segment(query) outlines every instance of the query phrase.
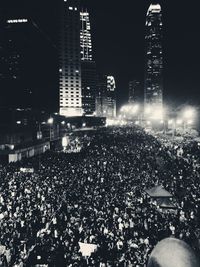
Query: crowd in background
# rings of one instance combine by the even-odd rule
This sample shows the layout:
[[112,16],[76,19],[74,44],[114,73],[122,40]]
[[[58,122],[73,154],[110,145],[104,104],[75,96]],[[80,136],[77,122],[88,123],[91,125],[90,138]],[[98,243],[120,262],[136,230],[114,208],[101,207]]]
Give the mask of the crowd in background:
[[[40,157],[40,168],[32,173],[22,173],[18,171],[22,165],[30,167],[35,166],[38,159],[37,157],[17,163],[10,164],[0,169],[0,266],[32,266],[38,262],[45,263],[49,266],[58,266],[79,267],[83,266],[118,267],[145,267],[150,253],[159,240],[171,236],[184,240],[198,253],[200,236],[200,168],[198,162],[200,151],[198,144],[183,145],[179,154],[180,145],[169,145],[166,140],[160,140],[146,133],[141,128],[127,127],[109,127],[100,129],[80,140],[88,140],[81,144],[81,151],[77,153],[63,153],[47,152]],[[145,193],[145,189],[156,185],[161,185],[175,197],[177,204],[177,212],[160,212]],[[83,257],[80,251],[79,242],[97,244],[97,249],[89,258]]]

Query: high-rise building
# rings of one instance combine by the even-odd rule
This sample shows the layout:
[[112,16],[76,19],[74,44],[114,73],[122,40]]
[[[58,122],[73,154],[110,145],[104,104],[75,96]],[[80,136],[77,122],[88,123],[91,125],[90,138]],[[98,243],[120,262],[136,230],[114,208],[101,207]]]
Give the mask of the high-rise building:
[[44,85],[48,88],[44,73],[48,64],[47,60],[50,53],[53,58],[53,49],[41,32],[37,24],[29,17],[21,16],[18,12],[14,13],[7,12],[3,19],[1,19],[0,26],[1,31],[0,46],[0,107],[9,108],[45,108],[45,104],[42,95],[45,95],[45,90]]
[[104,116],[110,118],[116,117],[116,87],[115,80],[113,76],[108,76],[104,75],[100,77],[99,78],[99,82],[98,91],[96,97],[96,112],[98,116]]
[[107,104],[106,117],[116,117],[116,87],[115,80],[113,76],[107,76]]
[[69,116],[80,116],[83,114],[82,103],[81,73],[81,64],[80,41],[80,0],[65,0],[61,2],[61,23],[60,28],[61,32],[60,35],[59,72],[59,76],[60,108],[60,115]]
[[146,19],[146,25],[145,42],[146,46],[145,55],[145,70],[144,93],[144,101],[145,107],[150,106],[154,106],[158,108],[162,108],[163,102],[163,65],[162,42],[162,17],[161,8],[160,4],[151,4],[147,12]]
[[94,115],[95,113],[95,97],[97,84],[96,65],[93,59],[92,50],[91,29],[89,17],[89,12],[86,10],[82,10],[80,13],[80,20],[81,24],[80,37],[81,59],[81,64],[82,86],[82,106],[84,115]]
[[80,13],[80,20],[81,24],[80,37],[81,55],[81,60],[86,61],[92,61],[93,57],[92,52],[92,48],[91,33],[91,29],[89,16],[89,12],[86,10],[82,10]]
[[141,92],[141,83],[139,81],[135,80],[131,81],[129,83],[129,98],[128,102],[130,103],[141,102],[142,97],[140,96],[142,95]]

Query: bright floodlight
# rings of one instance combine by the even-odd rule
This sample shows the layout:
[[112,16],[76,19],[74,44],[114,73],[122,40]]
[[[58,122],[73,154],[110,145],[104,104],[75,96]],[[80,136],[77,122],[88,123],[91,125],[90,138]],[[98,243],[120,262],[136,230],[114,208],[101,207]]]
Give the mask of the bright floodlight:
[[152,114],[151,118],[155,120],[162,120],[163,118],[164,112],[162,107],[155,107],[152,113]]
[[49,118],[48,121],[49,124],[53,124],[53,118]]
[[188,120],[187,123],[189,125],[193,124],[193,120]]
[[139,109],[139,105],[137,104],[132,106],[131,105],[131,110],[132,114],[138,113],[137,112]]
[[169,120],[168,121],[169,126],[170,125],[173,124],[173,120],[171,119]]
[[185,110],[183,114],[183,117],[186,119],[190,119],[194,117],[195,115],[195,110],[193,108],[189,108]]
[[64,125],[65,125],[65,121],[62,121],[61,124]]
[[135,124],[138,125],[139,123],[139,121],[135,121]]
[[176,123],[179,125],[180,125],[184,122],[180,119],[177,119]]
[[150,114],[152,110],[153,109],[149,106],[146,106],[144,110],[145,114]]

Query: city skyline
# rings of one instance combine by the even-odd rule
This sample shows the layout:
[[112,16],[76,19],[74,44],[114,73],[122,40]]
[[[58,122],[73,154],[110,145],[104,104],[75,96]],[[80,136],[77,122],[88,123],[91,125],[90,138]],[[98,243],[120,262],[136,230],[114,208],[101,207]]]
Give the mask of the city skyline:
[[[128,100],[128,81],[135,79],[139,80],[143,83],[144,55],[144,40],[145,16],[151,1],[137,1],[133,4],[130,0],[125,6],[112,2],[106,3],[106,10],[103,3],[93,2],[89,0],[84,0],[85,4],[90,14],[92,36],[94,57],[99,72],[113,75],[115,77],[118,89],[118,100],[119,106]],[[198,70],[199,41],[197,37],[198,29],[197,16],[195,16],[197,9],[194,2],[192,10],[193,15],[188,11],[186,3],[182,2],[182,6],[178,3],[167,3],[163,1],[158,1],[162,4],[164,41],[163,42],[164,52],[164,97],[166,102],[179,104],[189,102],[199,105],[198,92],[199,87]],[[42,3],[32,2],[30,5],[32,9],[31,13],[36,19],[53,44],[55,44],[58,18],[58,6],[52,1],[44,1]],[[57,78],[55,75],[53,84],[58,91]],[[112,20],[110,15],[112,10]],[[186,15],[188,19],[184,19]],[[45,16],[43,15],[45,9]]]

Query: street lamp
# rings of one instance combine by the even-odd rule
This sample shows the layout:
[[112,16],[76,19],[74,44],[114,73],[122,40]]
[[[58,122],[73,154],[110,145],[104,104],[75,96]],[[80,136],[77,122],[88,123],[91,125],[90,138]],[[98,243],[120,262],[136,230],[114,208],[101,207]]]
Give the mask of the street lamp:
[[181,125],[183,122],[183,120],[181,119],[177,119],[176,122],[177,125]]
[[195,110],[193,108],[190,108],[186,109],[183,113],[183,117],[186,119],[190,119],[194,117],[195,115]]
[[195,114],[196,112],[194,108],[190,107],[188,108],[187,108],[183,111],[183,115],[184,125],[183,124],[184,132],[185,132],[187,126],[192,125],[193,123],[193,119],[194,119],[196,114]]
[[49,118],[47,122],[48,122],[49,126],[49,130],[50,142],[52,138],[51,127],[54,121],[55,120],[51,117],[52,118]]

